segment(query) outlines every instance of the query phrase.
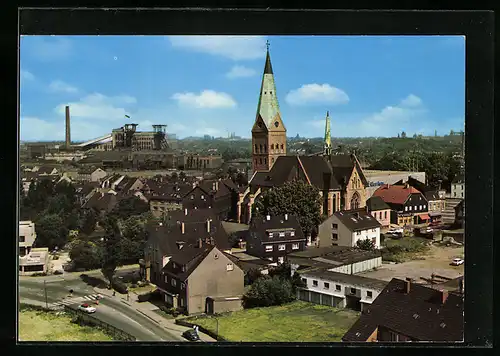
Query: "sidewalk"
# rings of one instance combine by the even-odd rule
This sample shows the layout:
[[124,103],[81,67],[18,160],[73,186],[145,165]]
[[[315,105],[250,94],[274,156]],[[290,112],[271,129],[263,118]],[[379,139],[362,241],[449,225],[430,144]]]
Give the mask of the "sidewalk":
[[[103,289],[95,287],[94,291],[108,298],[120,301],[129,306],[150,319],[165,329],[177,335],[181,336],[184,331],[189,328],[175,324],[175,319],[168,319],[160,315],[153,311],[156,307],[150,303],[147,302],[137,303],[137,294],[133,293],[130,294],[130,299],[128,302],[126,295],[122,295],[118,293],[113,297],[113,290]],[[200,331],[198,333],[202,342],[216,342],[216,340],[205,334]]]

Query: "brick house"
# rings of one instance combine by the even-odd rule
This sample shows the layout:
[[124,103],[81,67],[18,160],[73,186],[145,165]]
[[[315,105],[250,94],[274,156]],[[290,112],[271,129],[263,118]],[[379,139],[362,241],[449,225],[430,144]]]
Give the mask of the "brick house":
[[385,203],[381,197],[377,196],[373,196],[367,200],[366,205],[367,203],[367,208],[369,212],[380,224],[382,228],[390,227],[390,222],[391,210],[390,206]]
[[230,259],[225,254],[212,244],[205,244],[200,238],[197,245],[180,246],[179,250],[171,256],[170,261],[162,268],[162,277],[157,285],[164,295],[166,304],[183,310],[186,314],[215,313],[234,311],[242,309],[241,297],[244,293],[244,272]]
[[428,202],[423,193],[411,186],[407,184],[405,185],[384,185],[378,188],[373,194],[373,196],[379,196],[391,209],[391,223],[402,226],[417,224],[427,222],[430,220],[428,212]]
[[286,214],[283,216],[272,216],[268,215],[264,217],[255,217],[252,221],[247,235],[246,248],[247,254],[274,262],[283,263],[289,253],[302,251],[305,249],[307,240],[304,236],[297,218],[293,215]]
[[365,308],[361,316],[352,326],[342,338],[342,342],[413,342],[417,341],[438,342],[459,342],[464,340],[464,334],[463,298],[462,291],[450,292],[446,290],[438,290],[414,283],[410,279],[404,280],[393,278],[370,306]]

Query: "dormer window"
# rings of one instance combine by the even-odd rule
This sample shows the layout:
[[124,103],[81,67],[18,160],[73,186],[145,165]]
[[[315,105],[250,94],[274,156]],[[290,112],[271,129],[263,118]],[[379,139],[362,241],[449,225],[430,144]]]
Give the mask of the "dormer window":
[[191,195],[190,198],[192,200],[194,200],[194,195]]
[[295,232],[293,231],[291,231],[290,234],[290,236],[293,236],[291,237],[295,236]]
[[273,238],[273,233],[269,233],[269,238]]
[[279,235],[279,237],[284,237],[285,235],[285,233],[284,232],[280,232]]
[[186,268],[183,264],[181,267],[181,271],[184,272],[186,271]]

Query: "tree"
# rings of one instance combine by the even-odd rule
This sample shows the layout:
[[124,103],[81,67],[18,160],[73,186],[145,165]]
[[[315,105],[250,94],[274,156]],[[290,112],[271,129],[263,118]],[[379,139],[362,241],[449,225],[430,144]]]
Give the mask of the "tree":
[[139,215],[148,211],[149,211],[149,206],[146,202],[135,196],[131,196],[133,197],[129,197],[119,200],[118,202],[109,215],[113,215],[117,218],[125,219],[131,216],[135,215]]
[[76,240],[71,243],[69,255],[75,269],[76,268],[93,269],[101,267],[103,262],[103,247],[90,241]]
[[104,239],[104,245],[103,258],[101,272],[109,281],[111,283],[117,266],[120,264],[121,254],[121,238],[122,240],[121,232],[119,228],[117,219],[113,216],[107,216],[102,223],[102,225],[106,231],[106,235]]
[[415,133],[413,136],[414,140],[415,139],[417,138],[417,134]]
[[121,228],[123,232],[120,242],[120,254],[121,252],[120,260],[122,264],[127,263],[136,263],[141,258],[143,258],[144,252],[144,248],[147,237],[147,233],[144,225],[140,218],[141,217],[130,217],[121,224]]
[[250,268],[245,274],[244,281],[244,285],[251,285],[259,278],[263,276],[259,270],[255,268]]
[[375,250],[375,243],[370,239],[366,238],[366,239],[357,241],[356,244],[357,247],[363,250],[371,251]]
[[39,218],[36,222],[35,227],[37,236],[35,242],[36,247],[48,247],[50,251],[56,247],[61,248],[67,243],[68,235],[68,230],[64,224],[63,221],[59,215],[52,214],[50,215],[45,215]]
[[405,131],[402,131],[401,136],[401,138],[406,138],[407,136]]
[[253,283],[248,291],[243,295],[243,304],[245,308],[264,307],[284,304],[295,300],[295,294],[294,296],[291,281],[282,279],[278,276],[268,277],[270,276],[264,276],[259,278]]
[[321,216],[320,212],[321,202],[319,193],[319,189],[300,180],[287,182],[283,185],[266,191],[257,199],[253,209],[256,216],[292,214],[296,216],[304,233],[308,234],[312,233],[313,229],[321,223]]
[[95,231],[96,225],[98,221],[98,213],[93,209],[83,209],[81,212],[79,224],[79,231],[86,235],[90,235]]
[[235,183],[239,186],[244,186],[248,185],[248,180],[246,175],[240,172],[238,172],[235,177],[234,182]]
[[398,132],[397,138],[400,138],[400,134]]

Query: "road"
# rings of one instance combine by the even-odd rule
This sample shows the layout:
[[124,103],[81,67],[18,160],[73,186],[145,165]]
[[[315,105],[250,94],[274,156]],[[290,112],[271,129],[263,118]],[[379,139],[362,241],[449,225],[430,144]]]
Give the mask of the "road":
[[[97,312],[93,316],[130,334],[136,337],[138,341],[184,341],[179,337],[170,333],[151,319],[125,304],[119,301],[107,298],[105,298],[100,301]],[[73,289],[73,297],[91,295],[95,294],[93,289],[78,278],[63,279],[59,278],[45,277],[45,283],[47,294],[47,302],[48,304],[60,301],[69,296],[69,289]],[[44,278],[32,278],[30,279],[22,278],[19,282],[19,292],[20,300],[31,301],[29,300],[45,303]]]

